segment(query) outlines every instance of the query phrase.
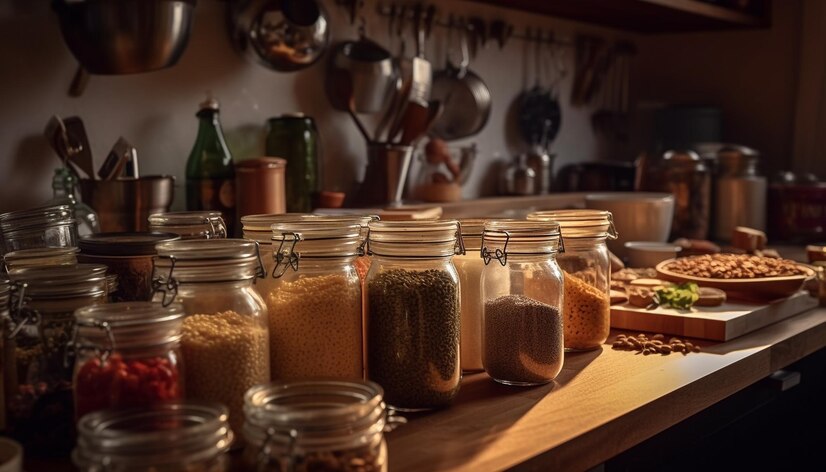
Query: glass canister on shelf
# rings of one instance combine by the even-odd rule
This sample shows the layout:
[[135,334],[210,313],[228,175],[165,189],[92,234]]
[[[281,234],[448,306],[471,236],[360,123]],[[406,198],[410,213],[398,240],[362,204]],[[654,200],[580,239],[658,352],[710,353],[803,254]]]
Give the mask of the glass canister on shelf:
[[58,457],[67,457],[74,443],[74,429],[75,421],[72,386],[72,357],[67,347],[74,330],[74,311],[81,307],[104,303],[107,295],[106,266],[90,264],[79,264],[75,266],[43,267],[22,269],[11,275],[13,287],[10,317],[6,326],[7,331],[4,356],[4,381],[6,392],[6,409],[9,434],[20,442],[29,454]]
[[367,378],[381,385],[385,392],[385,399],[393,408],[404,411],[428,410],[449,405],[458,392],[461,375],[459,344],[460,340],[460,297],[459,278],[451,257],[462,252],[458,223],[454,220],[437,221],[372,221],[369,226],[368,246],[373,262],[366,279]]
[[78,238],[78,230],[73,208],[67,204],[60,204],[45,207],[7,213],[0,215],[0,232],[2,232],[2,238],[4,253],[25,249],[48,247],[76,247]]
[[119,410],[104,410],[86,415],[78,422],[78,441],[72,455],[74,465],[82,472],[118,471],[131,472],[191,471],[196,472],[222,472],[230,470],[229,448],[233,440],[233,433],[228,424],[227,408],[221,404],[186,401],[161,404],[146,408]]
[[80,262],[102,264],[108,267],[109,274],[117,276],[117,284],[110,293],[111,300],[116,302],[129,301],[150,301],[153,295],[152,277],[153,259],[156,253],[155,245],[160,242],[181,239],[178,235],[173,233],[153,232],[99,233],[83,237],[79,242],[80,253],[77,257]]
[[75,310],[76,333],[73,345],[76,356],[73,381],[75,390],[75,414],[78,419],[89,413],[110,408],[122,409],[152,406],[159,403],[182,400],[184,391],[180,350],[181,326],[184,315],[182,306],[176,303],[166,307],[156,302],[125,302],[89,306]]
[[[525,386],[544,384],[553,380],[561,370],[564,356],[563,325],[563,275],[556,261],[556,253],[564,251],[558,223],[542,221],[493,220],[485,223],[481,253],[486,265],[482,273],[482,298],[484,302],[483,321],[483,362],[486,371],[491,378],[506,385]],[[509,279],[509,285],[499,283],[502,278]]]
[[717,173],[715,183],[714,234],[716,241],[730,241],[734,229],[738,226],[744,226],[762,231],[766,231],[766,201],[768,186],[766,177],[758,174],[759,153],[755,150],[742,146],[732,146],[721,148],[717,154]]
[[589,350],[599,348],[608,338],[610,330],[610,275],[611,271],[609,254],[606,244],[606,239],[616,239],[618,235],[614,227],[611,213],[607,211],[583,209],[534,212],[528,215],[528,220],[539,221],[550,221],[558,223],[565,242],[565,252],[557,255],[556,259],[563,272],[564,282],[564,301],[562,313],[564,321],[564,343],[567,350]]
[[174,302],[181,303],[186,315],[183,322],[181,343],[185,366],[186,399],[221,402],[229,408],[231,426],[238,431],[243,421],[243,395],[251,386],[270,381],[270,362],[266,304],[253,288],[254,280],[265,276],[257,242],[238,239],[217,239],[213,240],[178,240],[158,243],[153,273],[154,300],[167,306]]
[[353,265],[361,250],[361,225],[343,222],[310,220],[276,223],[272,225],[274,268],[270,275],[275,281],[265,299],[269,310],[271,377],[275,380],[296,380],[304,378],[330,378],[363,379],[362,301],[361,282]]
[[181,211],[177,212],[159,213],[150,215],[148,219],[150,232],[159,232],[175,233],[183,239],[222,239],[227,238],[227,228],[220,212],[216,211]]
[[245,421],[243,435],[246,441],[244,464],[250,470],[269,472],[298,470],[340,472],[360,471],[371,472],[386,472],[388,465],[388,456],[384,433],[394,426],[406,422],[403,418],[389,414],[385,407],[382,388],[373,382],[317,381],[260,385],[248,391],[245,397]]
[[14,251],[8,253],[3,256],[7,272],[10,272],[21,269],[35,267],[73,265],[77,264],[77,254],[80,250],[75,247],[48,247],[44,248],[37,248]]
[[708,239],[711,209],[711,172],[707,164],[693,151],[672,151],[664,152],[662,157],[652,168],[649,175],[645,175],[641,185],[643,190],[658,191],[674,194],[674,212],[669,241],[680,238],[699,239]]
[[310,212],[313,207],[313,197],[320,189],[320,142],[318,132],[313,119],[301,113],[293,113],[270,118],[267,123],[266,155],[286,159],[286,212]]

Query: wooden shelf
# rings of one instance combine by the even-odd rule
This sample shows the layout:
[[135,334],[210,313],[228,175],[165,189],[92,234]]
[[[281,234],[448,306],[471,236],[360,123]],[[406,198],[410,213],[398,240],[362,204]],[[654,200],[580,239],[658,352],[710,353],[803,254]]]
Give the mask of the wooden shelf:
[[770,25],[770,0],[752,0],[760,6],[758,14],[752,14],[696,0],[506,0],[474,0],[480,2],[588,23],[614,28],[645,33],[661,33],[753,28],[766,27]]

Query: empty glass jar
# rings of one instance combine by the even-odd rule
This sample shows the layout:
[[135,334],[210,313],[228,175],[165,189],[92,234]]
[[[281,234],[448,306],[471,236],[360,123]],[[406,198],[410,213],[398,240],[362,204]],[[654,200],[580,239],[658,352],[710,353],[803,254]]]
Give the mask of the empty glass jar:
[[150,231],[174,233],[180,235],[182,239],[222,239],[227,238],[227,229],[220,211],[181,211],[153,214],[148,219]]
[[24,249],[48,247],[73,247],[77,246],[78,231],[73,209],[70,205],[60,204],[35,209],[11,212],[0,215],[0,233],[2,231],[3,253]]
[[558,223],[541,221],[495,220],[485,223],[482,244],[482,254],[486,266],[482,272],[483,326],[483,364],[488,375],[498,382],[509,385],[526,386],[548,383],[554,379],[562,368],[564,351],[563,340],[563,276],[555,257],[562,248]]
[[565,239],[565,253],[557,255],[557,262],[563,271],[564,281],[564,303],[563,307],[565,347],[570,350],[589,350],[599,348],[608,338],[610,331],[610,261],[605,239],[616,239],[617,233],[614,227],[611,213],[607,211],[584,209],[535,212],[529,215],[527,219],[537,221],[555,221],[560,225],[562,235]]
[[222,472],[230,469],[228,451],[234,436],[228,425],[227,408],[219,404],[187,401],[162,404],[147,408],[120,410],[104,410],[84,416],[78,424],[78,441],[72,456],[74,464],[83,472],[117,471],[122,472]]

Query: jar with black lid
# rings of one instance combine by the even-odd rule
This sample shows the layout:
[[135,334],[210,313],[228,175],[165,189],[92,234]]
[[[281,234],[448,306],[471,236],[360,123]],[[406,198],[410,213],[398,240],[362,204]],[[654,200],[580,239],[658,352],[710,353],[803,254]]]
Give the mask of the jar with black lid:
[[75,327],[74,311],[81,307],[105,303],[107,296],[106,266],[91,264],[79,264],[75,266],[65,266],[22,269],[12,274],[12,307],[7,326],[7,336],[4,357],[4,377],[6,392],[6,408],[9,434],[22,443],[27,452],[34,455],[67,456],[73,446],[75,417],[73,406],[73,388],[72,381],[73,355],[68,347]]

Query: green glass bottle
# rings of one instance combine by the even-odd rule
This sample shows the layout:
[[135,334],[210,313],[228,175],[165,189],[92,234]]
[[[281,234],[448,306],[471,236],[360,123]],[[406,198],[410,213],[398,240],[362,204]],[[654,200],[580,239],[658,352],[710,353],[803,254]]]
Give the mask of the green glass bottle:
[[313,208],[313,198],[320,189],[319,137],[313,118],[297,113],[282,115],[268,120],[266,146],[267,155],[271,157],[279,157],[287,160],[285,188],[287,212],[310,212]]
[[210,98],[201,104],[197,114],[199,125],[197,137],[187,162],[186,173],[187,208],[191,211],[202,211],[209,210],[220,211],[227,226],[228,234],[233,235],[236,221],[235,208],[235,171],[232,156],[225,141],[219,118],[219,105],[217,100]]

